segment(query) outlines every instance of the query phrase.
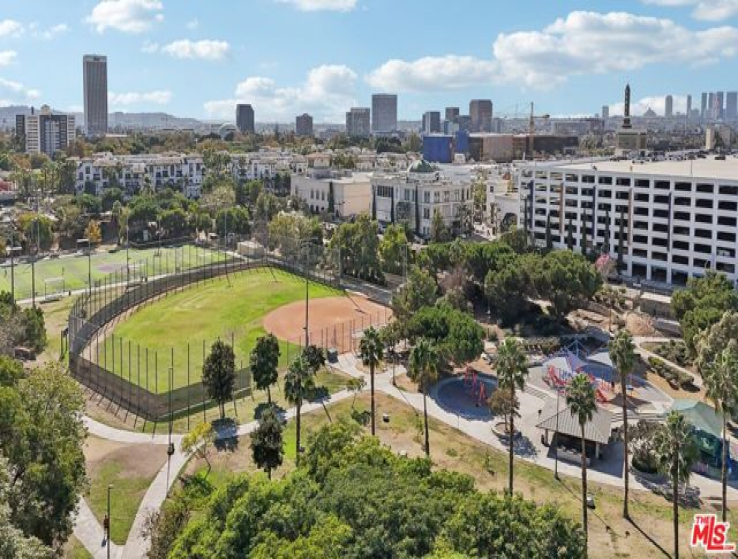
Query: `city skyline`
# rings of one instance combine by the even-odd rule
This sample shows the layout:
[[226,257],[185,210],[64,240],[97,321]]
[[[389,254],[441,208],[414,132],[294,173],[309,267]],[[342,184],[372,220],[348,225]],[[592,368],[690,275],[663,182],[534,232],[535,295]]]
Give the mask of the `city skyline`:
[[[223,0],[212,1],[208,7],[175,4],[170,0],[86,0],[73,7],[37,0],[8,8],[0,22],[0,104],[51,105],[55,110],[83,112],[81,56],[94,52],[108,57],[109,112],[161,112],[204,119],[234,121],[236,103],[251,103],[258,122],[291,122],[302,113],[312,114],[316,123],[342,123],[349,108],[371,106],[372,93],[398,94],[398,120],[419,120],[426,111],[442,111],[448,106],[468,107],[470,99],[492,99],[495,115],[526,116],[530,100],[541,110],[554,116],[596,114],[607,104],[611,115],[618,115],[620,91],[625,80],[634,85],[633,114],[639,115],[649,108],[663,115],[666,95],[673,95],[673,113],[685,112],[687,95],[697,100],[703,91],[730,91],[738,89],[725,77],[736,64],[738,33],[738,2],[690,1],[649,0],[621,2],[603,1],[592,12],[591,2],[566,1],[551,5],[525,0],[513,13],[499,12],[498,8],[463,0],[454,5],[454,13],[467,31],[461,36],[449,32],[446,4],[436,0],[398,4],[382,0],[257,0],[246,5],[230,5]],[[427,19],[422,40],[410,40],[406,28],[421,6]],[[259,21],[244,38],[242,21]],[[382,24],[384,36],[399,40],[378,40],[375,29]],[[588,40],[597,34],[597,48]],[[306,45],[295,53],[294,44]]]

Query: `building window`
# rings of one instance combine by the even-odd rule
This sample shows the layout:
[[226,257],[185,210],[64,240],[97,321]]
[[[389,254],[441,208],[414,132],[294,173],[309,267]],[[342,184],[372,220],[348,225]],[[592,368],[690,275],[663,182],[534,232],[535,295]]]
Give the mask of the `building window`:
[[378,187],[377,185],[377,196],[380,197],[387,198],[391,198],[392,196],[392,187],[379,185]]
[[427,208],[427,207],[423,209],[423,218],[426,219],[430,219],[430,208]]
[[438,204],[439,202],[440,204],[440,192],[434,192],[434,203]]
[[450,196],[450,191],[444,191],[444,202],[447,203],[451,201]]
[[430,199],[430,192],[426,192],[428,191],[424,192],[423,201],[425,204],[429,204],[431,200]]

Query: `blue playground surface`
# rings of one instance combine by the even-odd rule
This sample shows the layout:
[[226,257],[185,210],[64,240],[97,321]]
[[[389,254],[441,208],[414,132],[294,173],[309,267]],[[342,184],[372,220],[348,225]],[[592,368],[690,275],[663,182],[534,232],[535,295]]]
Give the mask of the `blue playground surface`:
[[462,375],[442,380],[434,389],[431,395],[442,408],[447,411],[469,419],[489,420],[492,416],[486,402],[497,387],[497,378],[474,372]]

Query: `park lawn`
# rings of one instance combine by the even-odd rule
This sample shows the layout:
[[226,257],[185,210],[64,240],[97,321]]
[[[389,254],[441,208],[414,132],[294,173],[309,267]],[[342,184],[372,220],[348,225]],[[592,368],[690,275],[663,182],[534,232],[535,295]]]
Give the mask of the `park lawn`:
[[[107,369],[153,391],[166,392],[169,388],[168,369],[173,366],[174,388],[186,387],[188,380],[188,343],[190,350],[189,384],[200,382],[204,347],[206,356],[212,344],[219,338],[227,342],[235,339],[236,367],[248,366],[248,357],[258,338],[266,333],[262,325],[263,316],[276,309],[305,297],[305,281],[300,277],[274,269],[260,268],[234,274],[196,285],[153,302],[147,303],[119,321],[109,335],[92,356],[107,364]],[[310,298],[342,296],[343,292],[318,283],[311,283],[309,288]],[[280,342],[281,351],[280,368],[285,368],[296,354],[298,339],[294,344]],[[146,348],[148,348],[148,380],[146,372]],[[302,320],[302,316],[295,316],[296,321]],[[140,358],[137,343],[141,348]]]
[[81,542],[73,535],[67,540],[63,550],[63,557],[66,559],[92,559],[92,555],[87,550]]
[[[671,502],[650,492],[631,491],[630,507],[633,524],[622,519],[622,489],[590,482],[587,491],[595,497],[596,509],[589,512],[589,556],[594,558],[607,557],[661,557],[672,554]],[[472,476],[481,491],[503,491],[507,486],[507,455],[480,442],[435,419],[429,421],[431,457],[436,467],[460,472]],[[515,464],[515,491],[540,504],[553,503],[572,519],[581,521],[581,483],[579,477],[561,476],[560,483],[554,480],[552,471],[517,458]],[[387,445],[395,452],[405,451],[411,457],[422,456],[422,416],[406,404],[383,394],[376,394],[377,434],[382,444]],[[240,438],[234,450],[223,450],[211,457],[213,468],[208,478],[215,486],[225,483],[233,473],[258,471],[251,457],[249,436]],[[289,421],[284,434],[285,456],[283,466],[273,473],[273,478],[278,479],[294,469],[295,443],[295,421]],[[680,508],[681,550],[686,556],[695,552],[687,547],[694,514],[699,510]],[[307,445],[309,433],[328,422],[325,412],[321,408],[303,417],[303,446]],[[327,407],[334,422],[342,418],[350,418],[352,399],[347,399]],[[356,398],[355,408],[359,410],[369,410],[369,394],[363,393]],[[188,474],[205,470],[204,462],[192,460],[185,469]],[[731,511],[729,520],[733,526],[738,520],[738,514]],[[389,424],[381,421],[382,413],[390,414]],[[362,429],[368,435],[369,426]]]
[[[86,414],[93,419],[115,428],[141,432],[162,434],[168,432],[168,421],[153,422],[147,421],[119,407],[116,403],[101,399],[99,395],[86,388]],[[254,390],[252,395],[240,397],[225,406],[226,417],[232,419],[238,424],[247,423],[256,419],[258,409],[267,402],[267,391]],[[186,413],[174,416],[173,433],[185,434],[204,421],[212,422],[220,419],[219,409],[217,405],[209,405],[203,414],[202,408],[193,401],[189,421]],[[316,385],[324,387],[331,394],[344,390],[350,377],[336,370],[323,369],[316,374]],[[278,384],[271,389],[272,402],[283,409],[292,407],[283,396],[282,389],[285,371],[281,371]]]
[[89,487],[86,497],[88,504],[98,520],[101,524],[106,513],[108,485],[112,485],[111,494],[111,540],[120,546],[125,544],[142,499],[160,469],[166,462],[166,446],[136,445],[123,445],[94,437],[88,437],[85,449]]
[[[157,256],[157,248],[137,249],[129,249],[130,266],[133,270],[147,271],[150,276],[182,270],[222,260],[226,257],[221,253],[203,248],[186,245],[178,247],[162,247],[161,256]],[[47,287],[49,293],[62,290],[62,284],[65,291],[82,289],[88,286],[88,258],[86,254],[77,253],[53,259],[47,258],[37,261],[35,266],[36,298],[43,298]],[[105,278],[114,273],[121,274],[126,268],[126,250],[122,249],[115,252],[99,250],[92,254],[90,270],[93,282]],[[32,268],[29,262],[15,264],[15,277],[16,299],[20,300],[31,298],[32,288]],[[11,291],[11,270],[8,260],[0,269],[0,291]],[[62,282],[53,282],[46,287],[45,280],[64,278]]]

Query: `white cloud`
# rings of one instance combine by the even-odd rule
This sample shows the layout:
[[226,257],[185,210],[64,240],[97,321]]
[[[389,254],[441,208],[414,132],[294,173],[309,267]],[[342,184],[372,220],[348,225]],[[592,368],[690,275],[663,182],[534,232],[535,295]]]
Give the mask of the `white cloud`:
[[178,40],[162,47],[161,50],[173,57],[183,59],[192,59],[219,60],[224,58],[228,53],[230,49],[229,43],[225,41],[207,40],[194,41],[186,40]]
[[498,35],[494,42],[490,59],[451,55],[422,58],[414,61],[390,60],[371,72],[366,78],[367,82],[377,88],[396,91],[423,91],[446,90],[503,82],[544,89],[560,84],[572,76],[632,71],[654,64],[673,64],[690,67],[714,63],[738,55],[738,28],[727,26],[715,27],[694,31],[678,25],[671,20],[640,16],[619,12],[605,14],[576,11],[539,31],[526,31]]
[[159,0],[103,0],[96,5],[85,21],[94,27],[98,33],[102,33],[108,28],[128,33],[139,33],[149,30],[154,24],[163,20],[163,3]]
[[[665,112],[665,95],[661,96],[653,96],[645,97],[637,101],[631,103],[631,115],[636,116],[641,116],[649,109],[655,111],[659,116],[663,116]],[[686,96],[673,96],[673,110],[674,114],[679,113],[686,113],[687,100]],[[624,111],[624,102],[613,103],[609,106],[611,115],[623,115]],[[693,109],[695,107],[693,99]]]
[[720,21],[731,18],[738,15],[738,0],[642,0],[645,4],[650,4],[671,7],[681,7],[688,6],[693,8],[692,15],[695,19],[707,21]]
[[139,92],[117,93],[109,92],[109,103],[113,106],[124,106],[146,104],[155,104],[164,105],[169,103],[173,95],[171,91],[165,90],[159,90],[155,91],[141,93]]
[[233,119],[236,104],[240,102],[253,104],[258,120],[291,120],[301,112],[309,112],[317,119],[342,120],[345,112],[349,107],[356,104],[355,99],[357,74],[345,65],[323,65],[310,70],[304,84],[291,87],[279,87],[274,80],[264,77],[250,77],[236,85],[233,99],[212,101],[205,103],[205,110],[213,118]]
[[69,31],[70,29],[68,25],[64,23],[61,23],[48,28],[45,30],[37,32],[36,36],[47,40],[51,40],[57,36],[65,33]]
[[158,43],[149,41],[150,40],[145,40],[141,48],[141,52],[146,53],[150,53],[148,54],[159,52],[160,46]]
[[309,12],[318,11],[334,11],[345,12],[352,11],[357,6],[358,0],[277,0],[278,2],[292,5],[301,11]]
[[12,93],[18,99],[22,98],[26,101],[32,101],[41,97],[41,92],[36,89],[31,89],[16,81],[0,78],[0,90]]
[[5,51],[0,51],[0,66],[7,66],[13,63],[17,57],[17,52],[12,50]]
[[23,34],[24,28],[22,24],[17,21],[9,19],[4,20],[0,21],[0,37],[17,37]]
[[443,89],[448,90],[483,84],[489,84],[493,81],[496,71],[496,63],[491,60],[483,60],[468,56],[447,55],[440,57],[426,57],[410,62],[396,59],[390,60],[370,73],[365,80],[374,87],[388,91],[402,90],[415,91],[423,91]]
[[199,21],[196,17],[187,23],[186,26],[188,29],[193,30],[197,29],[199,26]]

